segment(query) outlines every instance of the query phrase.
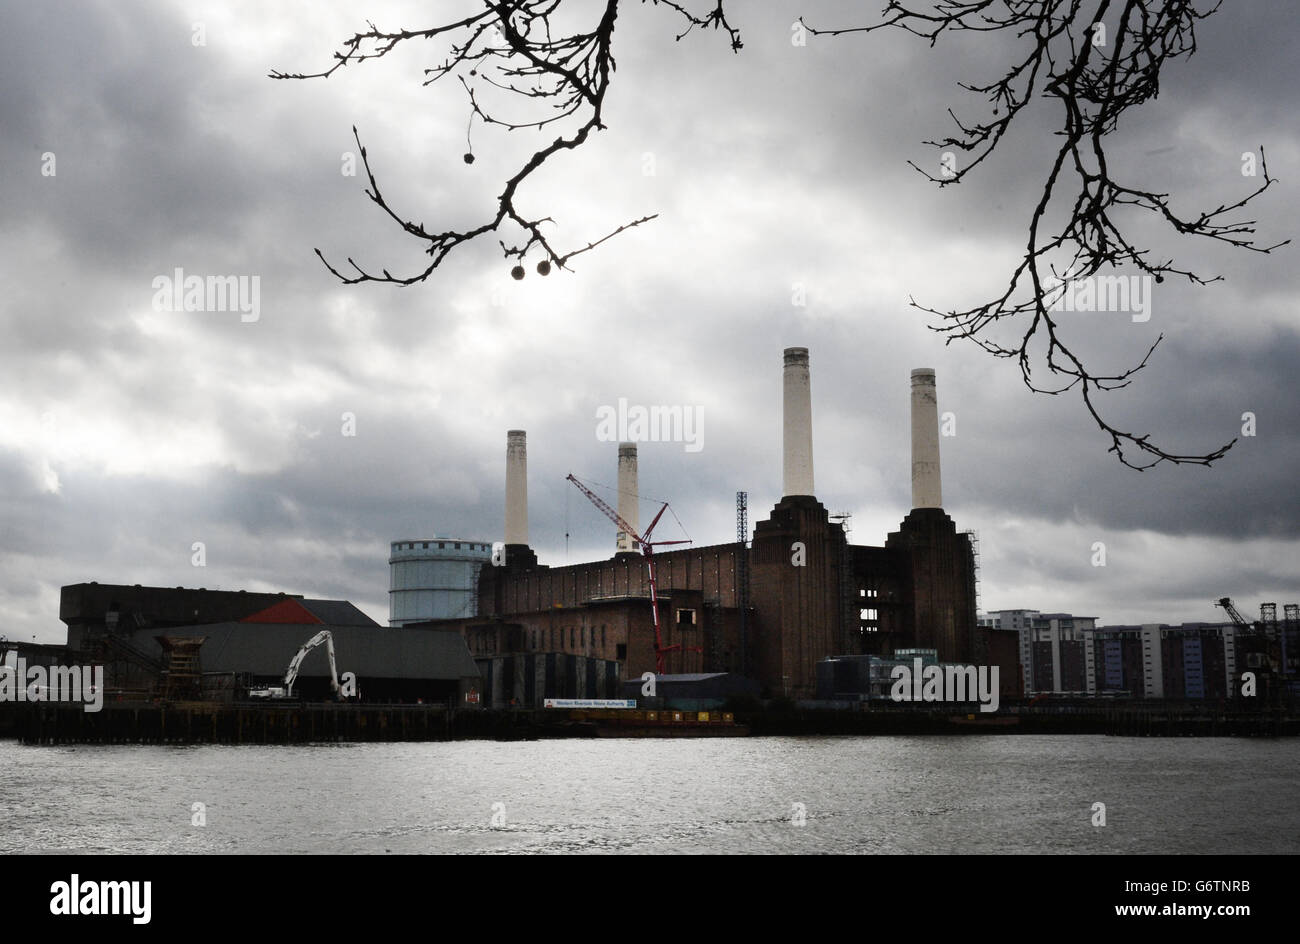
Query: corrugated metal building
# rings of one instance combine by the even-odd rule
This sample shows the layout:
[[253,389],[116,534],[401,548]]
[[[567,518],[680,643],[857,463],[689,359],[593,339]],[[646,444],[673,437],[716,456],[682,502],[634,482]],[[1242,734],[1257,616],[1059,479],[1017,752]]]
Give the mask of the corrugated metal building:
[[[380,625],[348,601],[307,599],[293,595],[91,584],[64,586],[60,616],[69,628],[68,647],[85,659],[106,664],[106,688],[146,693],[155,689],[166,660],[161,637],[204,639],[198,651],[201,673],[233,676],[242,686],[280,685],[289,663],[302,645],[323,628],[333,635],[339,673],[355,673],[360,699],[369,702],[477,704],[482,685],[476,665],[461,634],[433,628],[391,628]],[[294,691],[310,701],[330,696],[328,659],[322,646],[306,655]]]

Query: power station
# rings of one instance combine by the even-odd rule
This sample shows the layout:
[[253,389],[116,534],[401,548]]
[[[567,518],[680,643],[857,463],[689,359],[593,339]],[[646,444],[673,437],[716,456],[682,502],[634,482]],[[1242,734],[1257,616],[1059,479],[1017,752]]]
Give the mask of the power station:
[[[617,442],[617,508],[570,475],[570,482],[617,526],[610,558],[560,567],[541,563],[529,540],[527,435],[522,429],[507,431],[503,544],[447,536],[393,541],[390,546],[390,626],[384,628],[344,601],[306,600],[285,595],[86,584],[64,587],[61,609],[71,651],[110,665],[110,689],[233,698],[241,691],[277,685],[277,678],[310,636],[337,642],[339,666],[365,681],[363,698],[433,700],[466,705],[542,707],[546,699],[626,699],[647,672],[682,699],[746,696],[817,698],[819,663],[923,649],[941,663],[983,663],[988,658],[977,621],[974,547],[943,510],[935,374],[930,368],[911,371],[912,508],[881,546],[855,545],[815,495],[810,358],[806,347],[791,347],[783,355],[782,497],[749,534],[745,493],[739,493],[736,541],[698,547],[654,534],[668,505],[641,523],[637,443]],[[331,677],[321,656],[304,662],[300,689],[326,693]]]
[[[290,736],[274,726],[278,699],[346,697],[357,704],[543,708],[551,699],[651,699],[646,710],[699,711],[693,725],[729,700],[787,697],[839,708],[892,701],[892,671],[899,666],[997,666],[1002,698],[1052,695],[1235,700],[1242,671],[1253,676],[1260,704],[1273,705],[1295,690],[1298,608],[1261,604],[1261,621],[1249,625],[1226,597],[1218,601],[1233,623],[1096,627],[1092,618],[1023,610],[977,616],[977,556],[972,534],[959,532],[943,506],[936,372],[926,367],[910,371],[911,508],[880,546],[852,544],[838,514],[830,514],[816,497],[810,361],[806,347],[783,352],[782,497],[750,531],[747,493],[738,491],[735,541],[696,547],[655,533],[669,505],[641,514],[637,442],[617,442],[617,500],[609,504],[572,474],[567,480],[616,526],[610,558],[555,568],[540,562],[529,539],[527,434],[507,431],[503,543],[444,536],[390,543],[390,626],[382,626],[346,601],[241,591],[84,584],[64,586],[59,615],[68,626],[68,646],[14,653],[42,666],[59,654],[79,665],[101,664],[110,702],[236,705],[261,698],[260,737]],[[324,735],[368,736],[369,714],[344,723],[332,715],[320,721]],[[409,718],[377,714],[375,736],[386,737],[390,721],[405,733]],[[103,737],[155,736],[132,723]],[[412,734],[429,734],[428,721],[416,721]],[[318,722],[305,714],[308,737]]]
[[605,511],[619,526],[612,558],[560,567],[541,564],[528,539],[526,433],[518,429],[507,432],[505,483],[505,545],[503,558],[479,570],[477,615],[455,622],[482,671],[492,704],[533,704],[554,694],[602,697],[615,677],[634,679],[661,666],[671,676],[729,674],[756,680],[767,695],[810,699],[816,694],[817,663],[833,655],[891,654],[896,649],[934,649],[940,662],[977,662],[984,658],[977,625],[975,558],[971,541],[943,510],[935,372],[929,368],[911,371],[912,509],[882,546],[854,545],[815,496],[811,378],[808,349],[796,346],[783,351],[783,496],[765,519],[755,523],[751,545],[742,532],[736,542],[653,552],[657,603],[652,608],[647,550],[638,542],[636,443],[618,444],[618,511]]

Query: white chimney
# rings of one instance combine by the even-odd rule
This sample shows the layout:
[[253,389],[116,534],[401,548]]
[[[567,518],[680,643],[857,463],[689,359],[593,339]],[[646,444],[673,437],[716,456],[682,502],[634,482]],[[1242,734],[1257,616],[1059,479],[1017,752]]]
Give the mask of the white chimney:
[[507,432],[506,468],[506,508],[504,544],[508,545],[528,545],[527,480],[527,465],[526,432],[521,430],[511,430]]
[[[630,526],[639,533],[638,499],[637,447],[635,443],[620,443],[618,449],[618,515]],[[620,530],[615,543],[617,552],[637,552],[639,549],[632,536]]]
[[783,436],[783,496],[814,495],[812,449],[810,375],[808,349],[803,347],[784,349]]
[[912,495],[912,508],[942,508],[938,417],[935,372],[931,367],[911,370]]

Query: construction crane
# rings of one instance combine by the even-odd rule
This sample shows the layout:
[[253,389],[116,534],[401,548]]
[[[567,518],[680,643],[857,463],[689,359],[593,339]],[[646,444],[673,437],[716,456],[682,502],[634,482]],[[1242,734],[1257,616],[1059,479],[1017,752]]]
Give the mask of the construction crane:
[[1215,601],[1215,605],[1224,609],[1236,627],[1239,660],[1244,662],[1246,668],[1262,673],[1264,691],[1275,690],[1277,672],[1282,663],[1277,647],[1278,639],[1273,627],[1269,627],[1262,622],[1250,624],[1239,612],[1230,598],[1224,597]]
[[[669,504],[664,502],[643,534],[639,534],[611,507],[570,473],[565,479],[572,483],[601,511],[635,542],[634,546],[639,547],[646,561],[648,572],[655,639],[656,673],[661,675],[665,673],[664,655],[670,652],[684,650],[682,645],[665,646],[663,642],[657,597],[657,584],[652,550],[656,546],[687,544],[688,540],[658,541],[652,542],[649,538]],[[693,651],[702,651],[701,647],[688,647]]]
[[853,514],[846,512],[828,515],[830,520],[839,522],[846,536],[851,533],[851,526],[849,522]]
[[1215,601],[1215,605],[1223,608],[1234,624],[1244,633],[1254,633],[1254,627],[1244,619],[1229,597],[1224,597]]
[[310,651],[323,643],[325,644],[329,663],[331,690],[336,700],[340,697],[340,685],[337,672],[335,652],[331,631],[321,630],[312,637],[299,649],[290,662],[281,687],[269,687],[250,690],[249,697],[264,698],[291,698],[293,686],[298,676],[301,665]]

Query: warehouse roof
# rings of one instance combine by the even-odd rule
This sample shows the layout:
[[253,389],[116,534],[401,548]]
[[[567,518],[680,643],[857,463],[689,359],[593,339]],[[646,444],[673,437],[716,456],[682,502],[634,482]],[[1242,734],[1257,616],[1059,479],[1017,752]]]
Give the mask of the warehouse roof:
[[[207,636],[199,654],[203,672],[250,673],[257,676],[282,676],[299,648],[318,630],[327,629],[333,634],[338,672],[353,671],[360,678],[457,679],[479,676],[479,671],[462,636],[454,631],[363,626],[269,623],[227,622],[168,628],[166,636]],[[161,657],[161,648],[156,637],[165,634],[156,629],[144,629],[133,632],[130,642],[152,656]],[[328,675],[328,660],[322,646],[308,654],[299,673],[307,677]]]
[[325,623],[337,626],[355,626],[380,627],[381,625],[360,610],[349,601],[335,600],[323,600],[305,599],[301,604]]
[[378,623],[347,601],[286,598],[271,606],[243,618],[240,622],[266,624],[327,624],[335,626],[355,626],[378,627]]

